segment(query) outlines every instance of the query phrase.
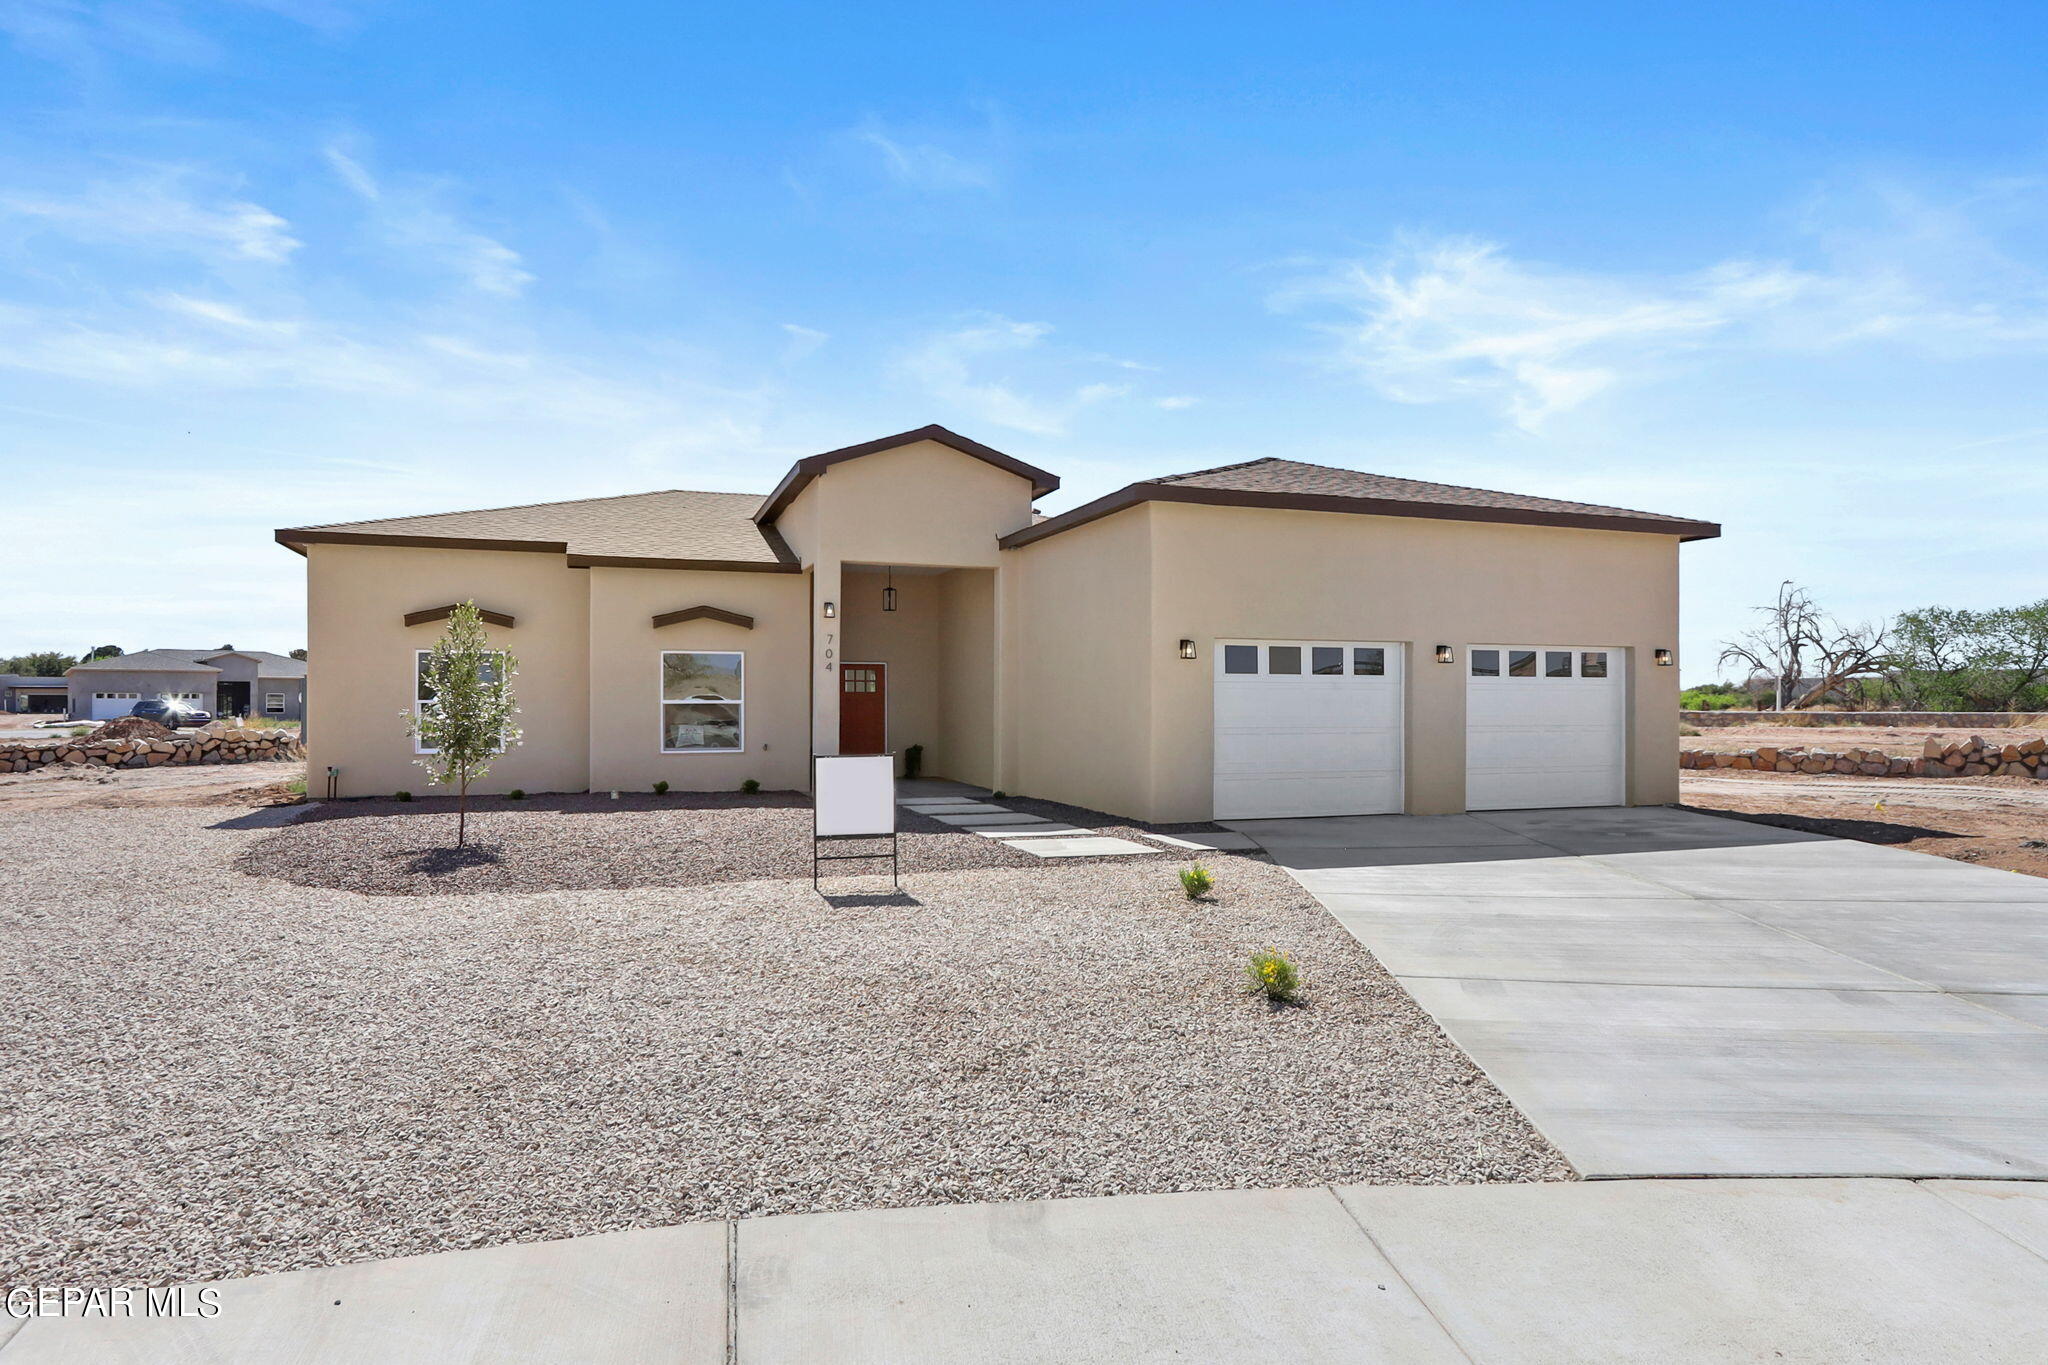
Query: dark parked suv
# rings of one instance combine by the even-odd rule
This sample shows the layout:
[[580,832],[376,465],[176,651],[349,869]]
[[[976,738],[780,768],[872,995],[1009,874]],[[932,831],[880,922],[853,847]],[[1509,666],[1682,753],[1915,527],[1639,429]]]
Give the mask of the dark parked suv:
[[210,713],[176,700],[158,698],[140,701],[131,710],[130,715],[150,719],[171,729],[204,726],[214,719]]

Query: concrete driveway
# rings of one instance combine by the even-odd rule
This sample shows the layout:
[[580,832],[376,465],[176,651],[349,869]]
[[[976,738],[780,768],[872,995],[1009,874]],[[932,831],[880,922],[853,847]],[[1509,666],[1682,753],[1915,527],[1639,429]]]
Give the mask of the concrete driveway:
[[1369,948],[1585,1176],[1858,1175],[2048,1178],[2048,881],[1940,858],[1660,807],[1229,822],[1255,838]]

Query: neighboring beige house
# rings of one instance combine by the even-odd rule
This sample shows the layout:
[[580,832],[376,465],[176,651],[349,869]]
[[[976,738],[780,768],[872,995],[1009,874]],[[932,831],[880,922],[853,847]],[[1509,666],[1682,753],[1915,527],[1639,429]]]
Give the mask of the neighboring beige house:
[[106,720],[128,715],[140,700],[170,697],[219,716],[264,716],[278,720],[303,720],[306,674],[306,662],[266,651],[208,650],[157,648],[88,661],[66,670],[70,718],[82,720]]
[[1055,476],[935,425],[798,461],[770,495],[674,491],[281,530],[275,538],[308,558],[311,764],[335,767],[345,796],[421,786],[400,715],[421,704],[416,665],[454,604],[472,599],[517,660],[523,742],[491,767],[489,790],[679,789],[807,788],[811,754],[924,750],[924,772],[1154,821],[1675,801],[1675,730],[1679,544],[1719,534],[1711,522],[1392,478],[1274,458],[1148,481],[1047,519],[1031,503],[1059,486]]

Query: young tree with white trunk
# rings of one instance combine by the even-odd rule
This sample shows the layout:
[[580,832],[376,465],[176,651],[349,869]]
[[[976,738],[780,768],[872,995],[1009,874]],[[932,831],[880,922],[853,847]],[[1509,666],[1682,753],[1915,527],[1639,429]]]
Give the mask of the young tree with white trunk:
[[510,652],[490,646],[480,612],[472,601],[456,606],[445,630],[420,665],[424,697],[417,709],[403,717],[421,752],[416,760],[436,784],[456,787],[458,798],[458,848],[465,844],[467,795],[470,785],[487,774],[492,759],[519,742],[522,734],[514,722],[517,712],[510,684],[518,663]]

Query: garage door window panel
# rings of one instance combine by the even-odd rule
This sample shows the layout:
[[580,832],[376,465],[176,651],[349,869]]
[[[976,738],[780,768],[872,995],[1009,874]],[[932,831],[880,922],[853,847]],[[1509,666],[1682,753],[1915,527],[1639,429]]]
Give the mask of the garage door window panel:
[[1471,674],[1475,677],[1498,677],[1500,673],[1500,650],[1472,650],[1471,655]]
[[1382,648],[1374,647],[1359,647],[1352,650],[1353,665],[1352,670],[1354,676],[1385,676],[1386,651]]
[[1544,651],[1544,676],[1551,678],[1569,678],[1573,676],[1571,651]]
[[1342,647],[1326,646],[1317,646],[1311,648],[1311,664],[1313,673],[1322,676],[1340,676],[1344,674],[1344,663],[1345,651]]
[[1224,671],[1229,674],[1257,674],[1259,670],[1259,648],[1255,645],[1225,645],[1223,651]]
[[1536,677],[1536,651],[1532,650],[1508,650],[1509,663],[1508,672],[1510,677]]
[[1300,675],[1302,647],[1275,645],[1267,648],[1268,664],[1268,673],[1274,675]]

